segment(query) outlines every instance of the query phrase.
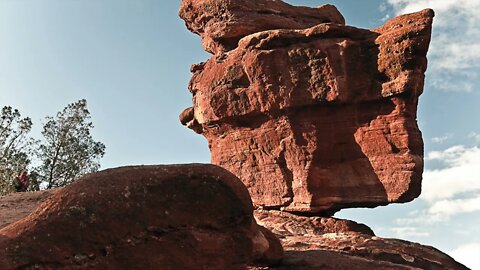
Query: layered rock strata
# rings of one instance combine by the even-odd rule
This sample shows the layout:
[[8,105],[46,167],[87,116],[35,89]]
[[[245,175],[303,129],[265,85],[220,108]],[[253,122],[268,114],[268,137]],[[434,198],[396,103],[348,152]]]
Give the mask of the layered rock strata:
[[[278,263],[282,256],[282,248],[276,237],[267,230],[257,225],[253,217],[253,208],[247,189],[235,176],[223,169],[212,165],[171,165],[167,166],[152,166],[128,167],[108,170],[87,176],[51,195],[47,193],[32,193],[31,206],[44,199],[44,201],[34,212],[0,230],[0,269],[209,269],[244,269],[245,265],[253,263],[266,264]],[[21,194],[0,201],[11,204],[14,197],[22,196],[25,200],[26,195]]]
[[335,23],[344,24],[345,20],[335,7],[331,5],[323,5],[317,8],[299,7],[295,7],[278,0],[258,0],[254,1],[248,0],[221,1],[215,0],[183,0],[180,8],[179,15],[186,23],[188,29],[202,37],[202,44],[205,50],[214,54],[220,54],[236,47],[239,40],[247,35],[267,30],[278,29],[301,29],[310,27],[318,24],[331,22]]
[[[274,0],[244,1],[200,0],[195,2],[184,0],[180,12],[190,30],[202,36],[204,44],[214,40],[215,45],[206,45],[206,49],[216,54],[208,62],[192,65],[193,76],[188,86],[193,96],[193,107],[185,110],[180,117],[182,123],[208,139],[212,163],[222,166],[238,176],[248,188],[255,205],[273,209],[284,209],[295,212],[330,213],[347,207],[370,207],[411,201],[420,194],[423,165],[423,141],[416,122],[418,97],[423,91],[424,75],[427,65],[426,55],[430,41],[433,11],[427,10],[394,18],[378,29],[366,30],[344,25],[343,19],[331,5],[318,8],[318,20],[307,14],[308,8],[295,8]],[[272,16],[280,21],[291,19],[299,23],[266,23]],[[262,6],[270,12],[250,12],[250,5]],[[227,16],[212,15],[212,10],[223,10]]]
[[374,269],[389,270],[393,269],[418,270],[424,269],[439,270],[469,270],[465,266],[457,262],[449,256],[434,248],[416,243],[395,239],[388,239],[375,236],[367,226],[346,220],[323,217],[300,217],[285,212],[273,211],[257,211],[255,215],[258,223],[273,231],[280,238],[285,251],[285,257],[279,266],[265,268],[251,267],[250,270],[270,269],[283,270],[306,270],[321,269],[330,270],[342,269],[357,270]]

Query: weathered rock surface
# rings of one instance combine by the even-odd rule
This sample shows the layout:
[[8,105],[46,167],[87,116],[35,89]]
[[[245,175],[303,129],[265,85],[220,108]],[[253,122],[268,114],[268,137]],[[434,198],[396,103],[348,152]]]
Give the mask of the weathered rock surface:
[[282,237],[308,235],[315,236],[333,233],[348,234],[363,234],[373,236],[375,236],[374,232],[366,225],[357,223],[353,221],[333,218],[334,217],[312,217],[300,216],[283,211],[269,210],[261,210],[257,209],[254,213],[256,220],[265,227],[269,228],[273,233]]
[[397,239],[386,239],[374,236],[372,232],[367,226],[350,221],[331,218],[310,217],[299,217],[288,213],[276,211],[257,211],[255,215],[258,223],[275,232],[280,239],[285,250],[285,256],[281,264],[275,267],[263,268],[251,267],[250,269],[286,269],[290,270],[337,269],[362,270],[369,269],[407,269],[411,270],[430,269],[439,269],[450,270],[467,268],[450,257],[435,248]]
[[0,228],[1,229],[25,217],[31,213],[42,203],[57,191],[60,189],[55,189],[53,190],[48,190],[36,192],[29,192],[13,193],[6,196],[0,196]]
[[[256,224],[253,218],[253,208],[247,189],[235,176],[223,169],[212,165],[172,165],[168,166],[144,166],[113,169],[89,175],[58,191],[47,199],[30,215],[0,230],[0,269],[213,269],[244,269],[245,265],[256,261],[263,264],[277,263],[282,257],[282,248],[273,234]],[[41,193],[13,195],[0,201],[10,201],[11,206],[13,197],[39,196],[37,200],[22,200],[33,205],[50,195]]]
[[201,36],[204,49],[209,52],[216,54],[231,50],[236,47],[239,40],[247,35],[267,30],[278,29],[300,29],[307,28],[322,23],[332,22],[342,24],[346,23],[343,17],[333,5],[323,5],[317,8],[299,7],[295,7],[278,0],[236,0],[232,1],[216,0],[183,0],[179,12],[180,17],[185,20],[187,28],[191,31]]
[[[275,211],[257,210],[253,213],[258,223],[266,228],[261,227],[262,232],[267,231],[263,234],[273,243],[278,242],[278,236],[285,248],[285,256],[280,264],[274,267],[250,267],[247,269],[289,269],[293,270],[328,269],[459,269],[468,269],[436,249],[418,244],[405,241],[375,237],[373,231],[365,225],[346,220],[323,217],[303,217],[285,212]],[[13,211],[22,207],[29,209],[37,208],[39,202],[43,201],[56,191],[46,193],[40,192],[15,194],[0,198],[0,203],[5,205],[0,211],[0,217],[7,213],[14,212],[18,216],[10,215],[12,223],[25,217],[25,211]],[[278,257],[278,246],[273,245],[269,250],[270,258]],[[274,231],[275,237],[268,230]]]
[[[397,17],[376,30],[366,30],[344,25],[337,16],[329,15],[332,23],[314,22],[285,27],[279,23],[277,28],[289,28],[263,31],[274,28],[258,19],[264,14],[267,21],[274,12],[266,14],[254,13],[256,28],[239,33],[229,45],[222,45],[228,53],[219,53],[206,62],[192,66],[193,75],[189,87],[193,95],[193,107],[186,110],[181,117],[181,122],[208,139],[212,163],[222,166],[236,175],[247,185],[255,205],[275,209],[282,207],[288,211],[317,213],[322,212],[330,213],[346,207],[370,207],[411,201],[420,194],[423,165],[423,141],[416,121],[418,96],[422,93],[427,62],[426,55],[430,41],[433,10],[424,10],[420,12]],[[191,1],[183,0],[181,14],[186,14],[185,6],[190,6],[188,16],[182,16],[191,30],[213,40],[211,30],[221,24],[222,32],[234,31],[237,21],[228,17],[214,16],[205,8],[192,8]],[[198,1],[202,7],[207,2],[227,12],[235,12],[245,1]],[[288,7],[289,12],[294,12],[296,8]],[[297,14],[306,19],[311,17]]]

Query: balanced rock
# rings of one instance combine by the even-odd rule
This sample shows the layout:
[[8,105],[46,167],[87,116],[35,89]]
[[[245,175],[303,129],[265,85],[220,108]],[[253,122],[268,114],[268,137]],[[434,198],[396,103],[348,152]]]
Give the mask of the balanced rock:
[[[264,15],[267,22],[272,14],[296,14],[295,20],[312,18],[302,13],[295,13],[297,9],[276,1],[261,1],[267,14],[253,12],[255,28],[240,32],[227,45],[221,45],[225,52],[218,53],[206,62],[192,66],[193,76],[188,86],[193,96],[193,106],[182,114],[182,123],[208,139],[212,163],[224,167],[239,177],[248,188],[256,206],[297,212],[330,213],[347,207],[369,207],[410,201],[420,195],[423,167],[423,141],[416,122],[418,97],[422,93],[427,62],[426,56],[430,41],[433,11],[427,10],[394,18],[378,29],[366,30],[344,25],[342,20],[328,6],[330,22],[321,21],[297,24],[269,24],[260,19]],[[206,8],[183,8],[191,5],[191,1],[183,0],[181,14],[192,31],[213,40],[210,30],[214,25],[221,25],[222,32],[235,31],[237,23],[246,23],[229,17],[210,16]],[[239,12],[238,7],[249,1],[236,0],[197,1],[222,8],[226,14]],[[202,25],[196,18],[207,17]],[[220,40],[227,40],[222,33]]]
[[253,208],[247,189],[235,176],[223,169],[212,165],[173,165],[169,166],[143,166],[112,169],[89,175],[58,191],[49,197],[32,213],[0,230],[0,269],[208,269],[242,269],[253,261],[263,264],[278,263],[282,256],[282,247],[274,235],[257,225],[253,217]]

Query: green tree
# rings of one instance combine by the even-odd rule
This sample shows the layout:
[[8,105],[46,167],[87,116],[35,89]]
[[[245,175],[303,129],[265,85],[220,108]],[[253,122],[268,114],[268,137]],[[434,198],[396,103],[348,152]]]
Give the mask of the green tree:
[[83,99],[66,106],[62,111],[57,113],[56,117],[46,117],[46,123],[44,124],[42,133],[43,137],[38,148],[37,156],[41,164],[35,170],[37,181],[43,185],[48,189],[67,185],[79,177],[85,174],[97,171],[100,166],[99,160],[102,158],[105,152],[105,146],[103,143],[94,141],[91,134],[92,125],[90,114],[87,108],[87,101]]
[[20,112],[10,106],[4,106],[0,113],[0,196],[14,191],[13,182],[20,171],[26,170],[31,161],[30,157],[32,153],[32,148],[35,142],[27,136],[32,127],[32,122],[30,118],[22,118]]

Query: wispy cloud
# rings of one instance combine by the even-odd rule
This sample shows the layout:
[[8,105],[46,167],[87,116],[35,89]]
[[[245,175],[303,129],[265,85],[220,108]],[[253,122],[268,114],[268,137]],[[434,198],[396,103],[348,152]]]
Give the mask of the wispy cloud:
[[430,236],[430,233],[427,232],[415,227],[395,227],[388,229],[393,232],[396,236],[397,237],[401,239],[407,239],[411,237],[426,237]]
[[463,263],[468,267],[473,270],[480,270],[480,243],[472,243],[464,245],[463,245],[448,253],[455,259]]
[[480,144],[480,133],[473,132],[469,134],[469,138],[473,139],[474,140],[476,144]]
[[454,135],[451,134],[446,134],[446,135],[439,137],[435,137],[431,138],[431,140],[433,143],[437,143],[441,144],[448,140],[449,139]]
[[407,217],[396,220],[396,224],[403,227],[414,227],[417,225],[434,224],[446,221],[456,215],[480,212],[480,148],[476,147],[467,147],[460,145],[448,148],[442,151],[433,151],[427,154],[426,160],[435,160],[442,165],[440,169],[428,170],[424,171],[423,180],[422,193],[420,199],[426,203],[425,208],[416,210]]
[[458,214],[470,213],[480,211],[480,194],[478,194],[472,198],[462,199],[444,200],[438,201],[432,204],[427,212],[434,215],[451,216]]
[[434,170],[426,170],[423,176],[423,189],[421,198],[432,204],[439,201],[447,199],[451,199],[456,196],[468,193],[480,193],[480,148],[476,147],[468,148],[464,146],[454,146],[443,151],[435,151],[431,152],[427,155],[427,159],[440,161],[444,166],[443,168]]
[[480,0],[387,0],[387,2],[393,9],[396,14],[400,14],[413,12],[421,10],[425,8],[431,8],[435,10],[436,14],[434,21],[434,28],[432,41],[429,56],[429,62],[430,80],[435,87],[441,89],[451,91],[473,91],[475,87],[474,81],[478,75],[478,68],[480,68],[480,28],[477,26],[480,25]]

